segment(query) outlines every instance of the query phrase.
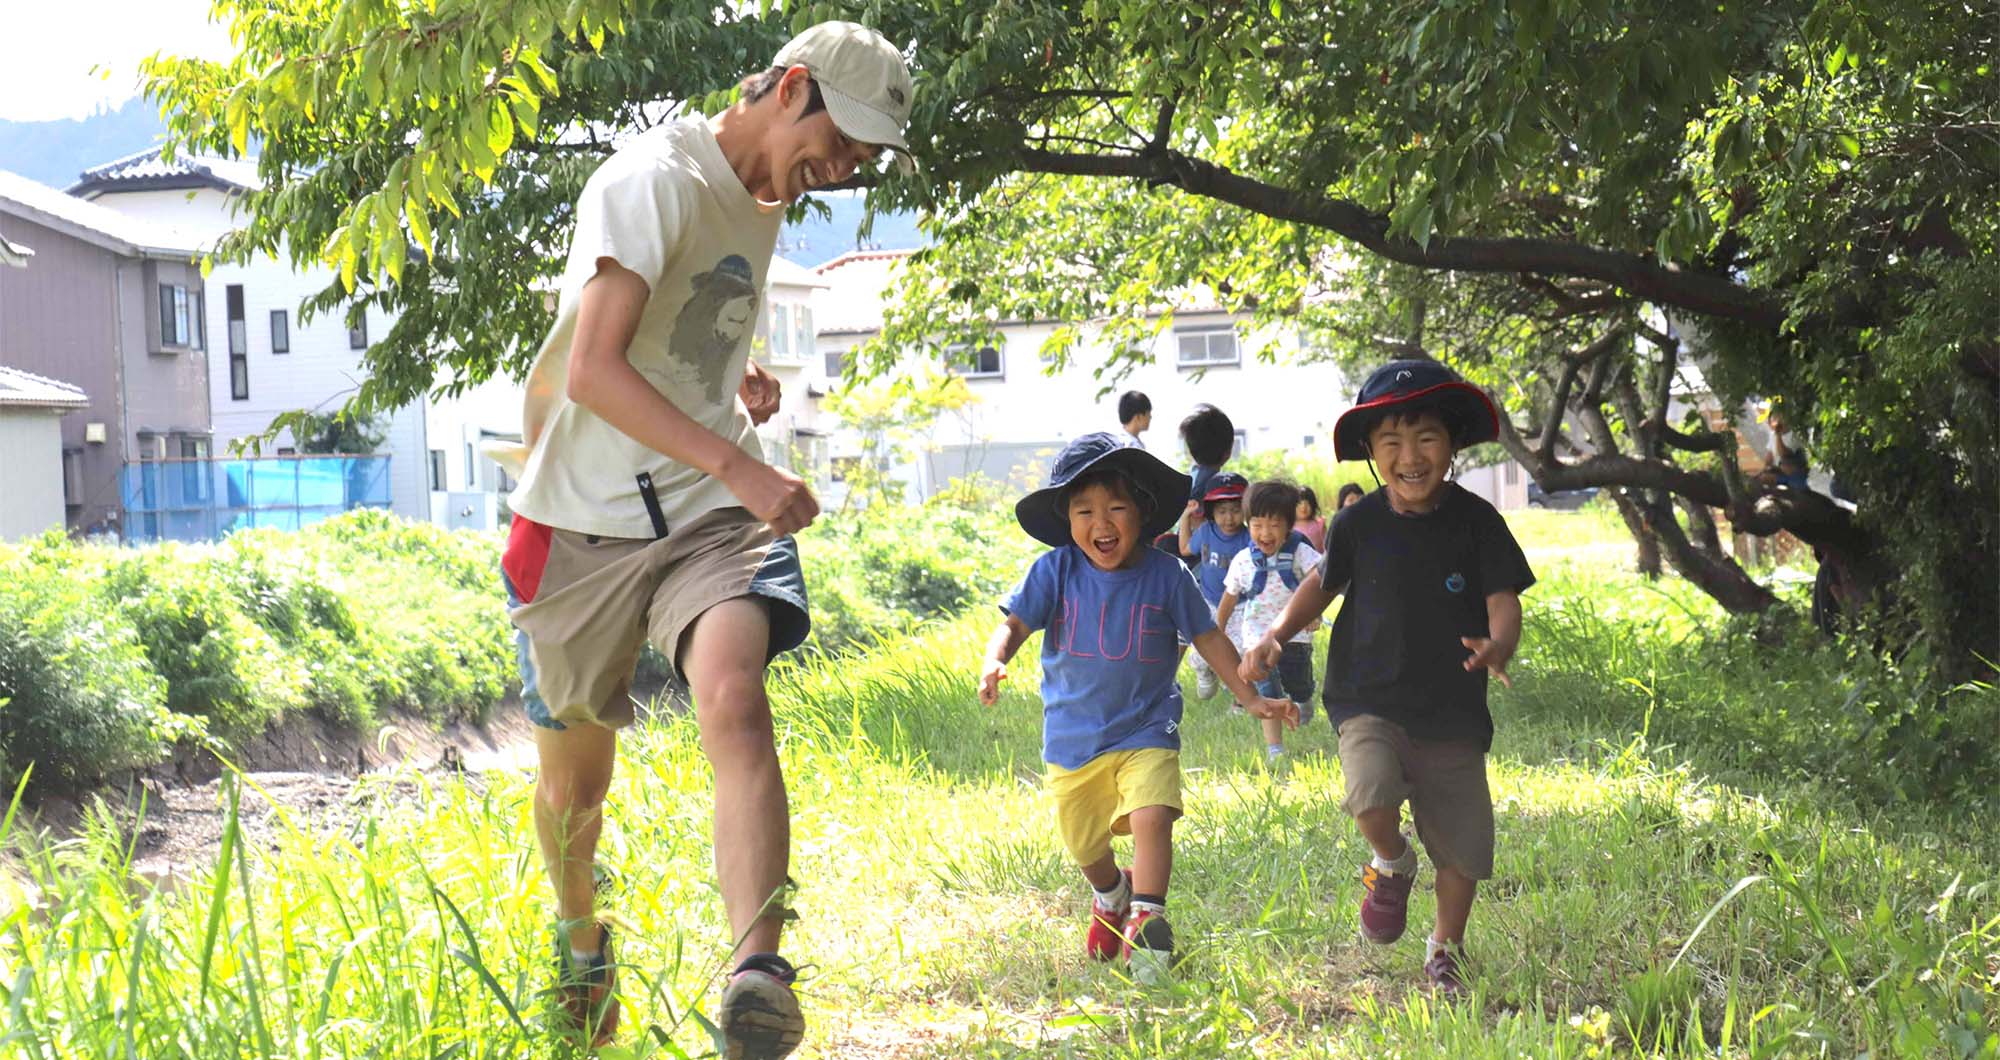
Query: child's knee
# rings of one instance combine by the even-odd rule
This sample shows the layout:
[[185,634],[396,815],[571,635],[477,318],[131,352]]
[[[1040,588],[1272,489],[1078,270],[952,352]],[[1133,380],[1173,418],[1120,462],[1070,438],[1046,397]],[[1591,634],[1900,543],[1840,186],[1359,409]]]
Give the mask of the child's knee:
[[1149,833],[1156,834],[1170,834],[1174,824],[1181,814],[1179,808],[1163,805],[1154,805],[1135,808],[1128,817],[1131,832],[1136,836]]

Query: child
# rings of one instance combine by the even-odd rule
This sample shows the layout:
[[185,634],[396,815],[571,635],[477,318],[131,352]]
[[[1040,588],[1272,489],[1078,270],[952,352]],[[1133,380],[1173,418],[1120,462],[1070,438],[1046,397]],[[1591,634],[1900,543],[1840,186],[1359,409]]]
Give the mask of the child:
[[1345,780],[1344,810],[1353,816],[1376,856],[1363,872],[1362,934],[1383,945],[1402,935],[1418,862],[1399,826],[1401,805],[1409,801],[1419,836],[1438,871],[1436,923],[1427,945],[1426,975],[1436,989],[1454,994],[1464,989],[1460,952],[1477,881],[1491,876],[1494,830],[1484,758],[1493,734],[1485,693],[1489,672],[1509,684],[1506,669],[1521,636],[1520,593],[1536,580],[1515,540],[1493,506],[1445,477],[1458,450],[1497,438],[1498,417],[1487,397],[1440,363],[1402,359],[1373,373],[1335,428],[1336,455],[1342,460],[1371,459],[1385,486],[1334,516],[1318,578],[1303,579],[1286,611],[1245,659],[1242,676],[1259,680],[1282,656],[1284,642],[1314,621],[1341,591],[1348,597],[1333,626],[1322,701],[1339,731],[1339,753]]
[[1337,495],[1336,510],[1343,510],[1359,501],[1365,496],[1365,492],[1360,485],[1351,482],[1341,485]]
[[[1231,456],[1235,445],[1235,430],[1228,416],[1212,405],[1201,404],[1179,424],[1179,431],[1182,443],[1192,463],[1190,471],[1191,485],[1185,510],[1198,524],[1202,518],[1201,503],[1209,483]],[[1170,530],[1156,539],[1155,546],[1172,554],[1185,555],[1176,534]]]
[[[1302,579],[1319,565],[1321,554],[1305,537],[1294,530],[1296,512],[1302,507],[1301,490],[1283,481],[1263,481],[1250,486],[1245,500],[1252,546],[1237,552],[1229,567],[1216,621],[1245,652],[1259,643],[1289,603]],[[1262,696],[1288,698],[1299,707],[1302,722],[1310,719],[1310,700],[1315,688],[1312,672],[1312,640],[1315,626],[1309,624],[1285,642],[1275,671],[1256,687]],[[1269,720],[1262,725],[1267,761],[1275,762],[1283,752],[1283,727]],[[1237,628],[1230,629],[1231,618],[1241,618]]]
[[[1212,611],[1219,607],[1229,566],[1235,556],[1250,545],[1250,535],[1244,527],[1242,501],[1248,483],[1241,475],[1221,471],[1210,478],[1206,492],[1183,513],[1178,530],[1179,551],[1183,557],[1193,560],[1199,586]],[[1205,700],[1213,696],[1217,687],[1216,675],[1198,653],[1193,662],[1197,680],[1197,696]],[[1225,634],[1234,635],[1224,624]]]
[[1326,522],[1321,516],[1321,507],[1315,491],[1310,487],[1300,487],[1299,500],[1295,510],[1294,529],[1316,548],[1323,547]]
[[[1238,653],[1218,629],[1186,568],[1144,543],[1172,523],[1189,481],[1153,456],[1105,432],[1076,438],[1057,458],[1046,487],[1029,494],[1017,504],[1017,518],[1029,535],[1050,546],[1000,606],[1006,616],[990,639],[977,695],[986,706],[996,702],[1006,666],[1032,631],[1043,630],[1044,753],[1062,840],[1096,894],[1085,941],[1090,956],[1105,961],[1124,954],[1140,981],[1156,981],[1171,965],[1172,933],[1164,916],[1171,861],[1171,826],[1181,814],[1178,728],[1183,710],[1176,678],[1176,636],[1185,637],[1228,678],[1231,691],[1258,717],[1296,720],[1293,704],[1261,698],[1237,673]],[[1134,859],[1129,871],[1119,869],[1110,844],[1113,834],[1134,835]]]
[[716,1022],[726,1057],[771,1060],[790,1054],[804,1035],[791,964],[778,955],[791,828],[764,675],[771,658],[805,641],[809,606],[793,534],[813,521],[819,506],[799,477],[764,462],[748,404],[738,399],[773,248],[787,208],[819,184],[845,180],[888,148],[901,152],[914,87],[898,48],[858,23],[828,22],[809,27],[742,84],[741,100],[710,119],[698,115],[663,124],[614,152],[589,178],[580,194],[556,318],[526,381],[524,446],[503,456],[520,480],[510,499],[515,514],[502,564],[522,647],[524,702],[537,729],[536,835],[557,902],[554,949],[559,1016],[593,1046],[610,1041],[618,1022],[617,960],[595,904],[595,862],[620,730],[635,721],[628,686],[642,648],[649,640],[692,689],[702,746],[714,769],[717,881],[735,951]]

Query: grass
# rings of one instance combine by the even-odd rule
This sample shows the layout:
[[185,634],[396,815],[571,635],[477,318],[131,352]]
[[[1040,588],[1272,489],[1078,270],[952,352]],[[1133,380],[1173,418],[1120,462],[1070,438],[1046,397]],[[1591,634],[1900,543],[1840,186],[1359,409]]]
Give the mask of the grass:
[[[1579,564],[1545,552],[1514,693],[1497,692],[1492,778],[1499,819],[1498,871],[1474,911],[1475,998],[1439,1005],[1420,989],[1421,934],[1380,949],[1355,940],[1361,840],[1336,807],[1340,777],[1325,723],[1292,739],[1289,768],[1266,771],[1251,721],[1191,703],[1184,732],[1190,813],[1179,829],[1172,910],[1186,960],[1173,987],[1143,991],[1080,952],[1086,889],[1060,854],[1039,776],[1039,708],[1031,649],[998,707],[984,711],[971,698],[986,613],[839,662],[780,667],[772,681],[793,805],[797,923],[786,950],[812,965],[803,989],[811,1028],[800,1057],[1173,1057],[2000,1056],[2000,838],[1975,809],[1876,802],[1759,765],[1727,730],[1663,735],[1708,665],[1688,635],[1718,617],[1685,587],[1654,588],[1612,571],[1586,546]],[[70,841],[1,834],[25,872],[0,889],[0,1057],[500,1057],[552,1055],[539,994],[547,982],[548,902],[531,844],[528,777],[495,772],[472,778],[387,775],[361,789],[372,810],[338,835],[295,819],[268,850],[245,848],[231,828],[211,872],[173,893],[134,885],[116,829],[101,822]],[[614,874],[629,1027],[606,1056],[698,1056],[715,1048],[694,1013],[712,1004],[725,939],[709,866],[707,772],[690,722],[672,718],[634,732],[624,747],[602,859]],[[1591,524],[1538,513],[1521,535],[1531,551],[1594,542]],[[1813,674],[1782,670],[1730,693],[1745,717],[1784,684],[1812,686]],[[1428,886],[1420,883],[1412,920],[1429,918]],[[259,800],[249,784],[224,797]]]

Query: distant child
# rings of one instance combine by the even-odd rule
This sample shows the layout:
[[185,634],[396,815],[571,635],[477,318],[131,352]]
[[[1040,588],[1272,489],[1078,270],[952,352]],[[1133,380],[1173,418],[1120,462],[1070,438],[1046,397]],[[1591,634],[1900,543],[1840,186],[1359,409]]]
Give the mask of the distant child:
[[[986,706],[996,702],[1007,664],[1034,630],[1044,630],[1041,652],[1045,758],[1062,842],[1096,892],[1085,943],[1093,959],[1126,958],[1140,981],[1158,981],[1171,966],[1173,935],[1164,915],[1172,857],[1172,827],[1182,811],[1178,749],[1182,703],[1176,679],[1178,638],[1187,638],[1228,680],[1231,691],[1256,716],[1296,721],[1293,704],[1261,698],[1238,673],[1239,654],[1217,627],[1189,572],[1174,559],[1144,544],[1174,521],[1189,480],[1143,450],[1106,432],[1077,438],[1059,454],[1045,486],[1017,504],[1017,519],[1029,535],[1050,546],[1000,605],[1006,617],[990,638],[977,695]],[[1114,834],[1132,834],[1135,853],[1130,871],[1119,868],[1110,843]]]
[[1123,392],[1118,401],[1117,413],[1122,430],[1130,437],[1131,443],[1144,449],[1143,432],[1150,428],[1152,416],[1152,405],[1148,395],[1136,390]]
[[1188,496],[1191,510],[1207,491],[1210,478],[1219,473],[1232,455],[1236,442],[1235,429],[1229,417],[1214,405],[1199,404],[1179,425],[1180,436],[1193,465],[1190,470],[1191,486]]
[[1335,514],[1318,578],[1303,579],[1283,615],[1246,657],[1241,676],[1259,680],[1282,659],[1286,642],[1322,614],[1338,592],[1347,594],[1330,639],[1323,701],[1338,730],[1347,811],[1376,854],[1364,871],[1360,921],[1363,937],[1386,945],[1402,936],[1418,865],[1414,849],[1400,829],[1401,804],[1409,802],[1418,834],[1438,871],[1436,916],[1424,970],[1436,990],[1454,993],[1464,990],[1462,944],[1478,881],[1492,875],[1494,826],[1485,762],[1494,727],[1485,702],[1488,672],[1509,683],[1506,670],[1522,632],[1519,594],[1535,582],[1521,549],[1492,505],[1445,478],[1457,451],[1498,437],[1498,416],[1484,394],[1435,361],[1401,359],[1373,372],[1335,428],[1336,455],[1343,460],[1371,459],[1385,487]]
[[[1294,526],[1302,491],[1285,481],[1261,481],[1250,486],[1245,499],[1251,547],[1238,551],[1229,565],[1216,620],[1243,652],[1260,643],[1290,602],[1302,580],[1314,573],[1323,556]],[[1309,624],[1285,642],[1275,670],[1256,686],[1262,696],[1288,699],[1299,706],[1301,723],[1310,720],[1314,680],[1312,669],[1312,638],[1317,625]],[[1276,761],[1283,752],[1283,725],[1267,720],[1262,725],[1267,761]],[[1233,617],[1241,620],[1233,630],[1230,625]]]
[[[1179,551],[1184,558],[1194,560],[1197,580],[1202,594],[1213,612],[1221,604],[1227,572],[1236,555],[1250,546],[1250,535],[1244,525],[1242,499],[1248,484],[1242,476],[1229,472],[1222,472],[1210,477],[1205,493],[1183,513],[1178,530]],[[1197,696],[1205,700],[1215,695],[1218,678],[1198,653],[1192,663],[1197,679]],[[1235,633],[1223,622],[1224,632],[1233,638]]]
[[[1198,526],[1203,517],[1201,503],[1211,478],[1218,474],[1233,452],[1235,444],[1235,427],[1227,415],[1212,405],[1201,404],[1179,424],[1180,439],[1192,463],[1189,474],[1191,481],[1186,510]],[[1177,533],[1170,530],[1155,540],[1155,547],[1174,555],[1184,555]],[[1190,567],[1195,566],[1191,557],[1186,557]]]
[[1338,491],[1336,502],[1336,511],[1343,510],[1359,501],[1366,495],[1366,491],[1358,484],[1350,482],[1342,485]]
[[1320,503],[1315,491],[1310,487],[1300,487],[1299,500],[1295,510],[1294,529],[1317,549],[1323,546],[1326,522],[1322,517]]

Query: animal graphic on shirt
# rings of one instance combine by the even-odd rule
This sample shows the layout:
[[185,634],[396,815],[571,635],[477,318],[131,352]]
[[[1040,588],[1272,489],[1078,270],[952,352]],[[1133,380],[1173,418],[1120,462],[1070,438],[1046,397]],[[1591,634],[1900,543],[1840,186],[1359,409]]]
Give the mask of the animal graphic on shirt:
[[692,369],[709,402],[720,403],[733,391],[729,370],[744,334],[752,327],[759,302],[759,294],[749,262],[741,256],[732,254],[721,259],[712,269],[697,274],[690,280],[695,292],[677,314],[669,342],[670,353],[682,365]]

